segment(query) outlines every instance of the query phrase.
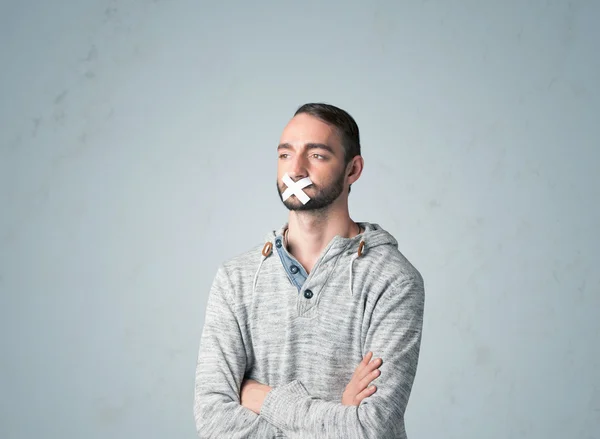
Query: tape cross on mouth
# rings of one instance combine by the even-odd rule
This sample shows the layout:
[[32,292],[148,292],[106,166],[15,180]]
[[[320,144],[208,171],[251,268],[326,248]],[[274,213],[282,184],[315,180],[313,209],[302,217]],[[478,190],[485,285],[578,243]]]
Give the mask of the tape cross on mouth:
[[282,178],[283,183],[288,187],[282,195],[283,201],[287,200],[291,195],[295,195],[304,205],[310,200],[310,198],[302,189],[312,184],[312,182],[308,176],[296,182],[293,181],[290,176],[286,173]]

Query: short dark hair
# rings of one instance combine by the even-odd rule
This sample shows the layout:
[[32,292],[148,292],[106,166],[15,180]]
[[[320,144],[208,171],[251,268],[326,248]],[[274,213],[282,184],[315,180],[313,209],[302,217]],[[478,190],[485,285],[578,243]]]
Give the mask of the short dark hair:
[[361,154],[359,129],[357,124],[351,115],[347,112],[333,105],[322,103],[306,103],[298,108],[294,115],[307,114],[317,118],[326,123],[333,126],[338,130],[344,150],[344,159],[346,165],[356,156]]

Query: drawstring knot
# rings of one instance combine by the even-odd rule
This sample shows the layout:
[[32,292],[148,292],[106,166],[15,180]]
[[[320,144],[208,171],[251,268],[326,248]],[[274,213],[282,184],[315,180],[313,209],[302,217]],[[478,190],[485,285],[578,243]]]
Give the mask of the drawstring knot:
[[266,258],[267,257],[271,254],[272,250],[272,243],[269,241],[265,243],[265,244],[262,251],[262,255]]

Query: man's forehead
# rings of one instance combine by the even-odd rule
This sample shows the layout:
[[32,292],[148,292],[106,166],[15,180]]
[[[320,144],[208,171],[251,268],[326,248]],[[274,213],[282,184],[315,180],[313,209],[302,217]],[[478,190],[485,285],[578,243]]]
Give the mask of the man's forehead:
[[303,147],[310,144],[324,144],[336,149],[341,146],[339,140],[336,128],[312,116],[304,114],[300,114],[291,119],[284,129],[281,136],[279,143],[288,145],[295,148]]

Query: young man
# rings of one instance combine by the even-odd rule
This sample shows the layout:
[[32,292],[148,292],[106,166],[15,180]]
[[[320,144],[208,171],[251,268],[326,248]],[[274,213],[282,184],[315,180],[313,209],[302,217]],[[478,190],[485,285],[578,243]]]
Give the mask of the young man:
[[424,302],[424,288],[422,276],[401,253],[393,236],[375,223],[355,222],[349,217],[348,202],[350,187],[360,177],[364,162],[360,154],[359,131],[354,119],[343,110],[327,104],[306,104],[299,108],[284,130],[278,146],[277,188],[281,199],[290,212],[288,222],[266,236],[265,243],[220,265],[209,295],[197,364],[194,409],[197,431],[200,438],[334,438],[405,439],[404,415],[416,371],[420,348]]

